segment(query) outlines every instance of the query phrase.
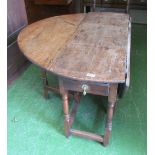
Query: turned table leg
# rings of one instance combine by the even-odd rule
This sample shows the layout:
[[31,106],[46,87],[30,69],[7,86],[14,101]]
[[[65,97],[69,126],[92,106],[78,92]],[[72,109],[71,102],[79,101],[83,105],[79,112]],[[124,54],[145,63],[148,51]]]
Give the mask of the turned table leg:
[[68,91],[64,91],[62,95],[63,101],[64,115],[65,120],[64,121],[64,125],[66,137],[69,137],[70,133],[70,121],[69,106],[68,95]]
[[69,105],[69,100],[68,99],[69,95],[67,90],[65,90],[63,83],[63,82],[59,77],[59,84],[60,92],[62,96],[63,102],[64,117],[64,126],[66,137],[69,137],[70,135],[70,120]]
[[48,88],[47,90],[48,85],[47,74],[46,70],[43,69],[41,70],[43,83],[44,91],[44,97],[47,98],[48,98]]
[[104,140],[103,141],[104,146],[108,145],[111,132],[112,128],[112,121],[113,113],[116,101],[117,95],[117,88],[118,84],[111,84],[110,87],[110,91],[108,97],[108,105],[107,116],[105,128]]

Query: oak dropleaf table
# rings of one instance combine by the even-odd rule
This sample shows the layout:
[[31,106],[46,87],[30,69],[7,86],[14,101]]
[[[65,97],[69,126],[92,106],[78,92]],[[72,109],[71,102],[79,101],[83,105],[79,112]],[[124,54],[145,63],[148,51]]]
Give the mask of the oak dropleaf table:
[[[112,118],[118,92],[119,85],[124,85],[125,88],[129,87],[130,79],[130,59],[131,25],[131,21],[128,14],[107,12],[101,13],[93,12],[91,13],[86,13],[57,16],[41,20],[28,26],[21,31],[18,37],[18,44],[21,51],[31,62],[43,69],[44,92],[46,97],[49,90],[60,92],[63,100],[64,114],[64,123],[65,133],[67,137],[71,135],[81,136],[87,138],[101,142],[105,147],[109,142],[110,135],[112,128]],[[108,96],[108,101],[107,116],[105,126],[105,131],[104,135],[99,135],[89,132],[72,129],[72,124],[74,121],[75,115],[80,101],[80,97],[83,92],[83,95],[92,94],[104,96]],[[49,86],[46,73],[48,71],[58,76],[59,82],[59,88],[57,89]],[[68,97],[70,91],[73,92],[74,102],[74,106],[71,112],[69,112],[69,102]]]

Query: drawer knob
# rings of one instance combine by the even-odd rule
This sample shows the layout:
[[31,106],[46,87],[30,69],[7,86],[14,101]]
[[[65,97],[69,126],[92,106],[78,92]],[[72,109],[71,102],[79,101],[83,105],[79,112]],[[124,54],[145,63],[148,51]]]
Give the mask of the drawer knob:
[[83,84],[82,86],[83,92],[84,97],[85,96],[89,87],[87,86],[89,85]]

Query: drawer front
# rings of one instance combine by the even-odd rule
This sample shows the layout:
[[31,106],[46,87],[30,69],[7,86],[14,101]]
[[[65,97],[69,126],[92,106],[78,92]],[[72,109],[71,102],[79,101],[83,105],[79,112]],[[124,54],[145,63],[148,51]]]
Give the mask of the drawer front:
[[84,88],[87,95],[87,93],[98,95],[107,96],[108,96],[109,92],[109,84],[101,84],[97,83],[83,82],[74,80],[64,79],[65,78],[61,79],[63,81],[63,85],[66,90],[76,91],[80,92],[84,92]]

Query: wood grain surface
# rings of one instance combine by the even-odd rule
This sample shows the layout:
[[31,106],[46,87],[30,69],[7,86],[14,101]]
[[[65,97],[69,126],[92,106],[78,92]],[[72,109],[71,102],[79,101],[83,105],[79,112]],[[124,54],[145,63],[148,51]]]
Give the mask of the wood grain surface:
[[57,16],[45,19],[34,23],[30,25],[22,31],[18,37],[18,43],[21,50],[28,59],[41,67],[58,75],[78,80],[90,81],[103,82],[113,82],[111,83],[125,82],[126,65],[127,49],[128,45],[129,23],[129,17],[127,14],[115,13],[89,13],[87,14],[73,14],[69,15]]

